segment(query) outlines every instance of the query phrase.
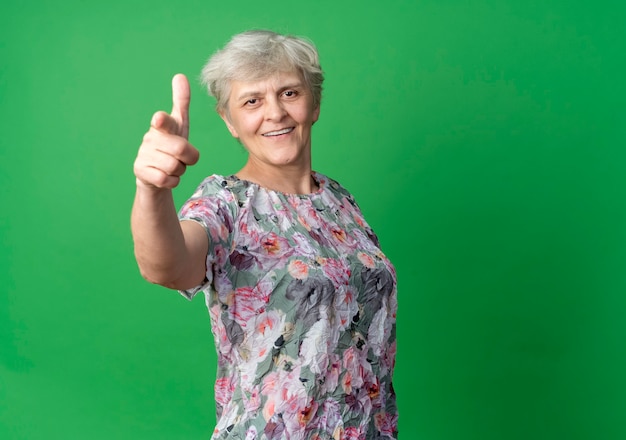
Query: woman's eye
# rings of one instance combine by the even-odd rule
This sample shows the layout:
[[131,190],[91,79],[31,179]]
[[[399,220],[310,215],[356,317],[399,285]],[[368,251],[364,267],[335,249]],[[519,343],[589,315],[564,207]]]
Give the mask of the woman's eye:
[[246,100],[246,105],[253,105],[257,104],[258,100],[259,99],[253,98]]
[[288,97],[292,97],[296,96],[296,91],[292,90],[288,90],[284,92],[284,96]]

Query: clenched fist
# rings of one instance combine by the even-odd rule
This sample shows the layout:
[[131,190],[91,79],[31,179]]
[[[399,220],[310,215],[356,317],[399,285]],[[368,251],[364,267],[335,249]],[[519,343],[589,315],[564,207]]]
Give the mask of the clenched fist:
[[199,151],[188,142],[189,124],[190,87],[187,78],[182,74],[176,74],[172,80],[172,92],[173,106],[170,114],[160,111],[153,115],[150,128],[144,136],[134,163],[134,172],[137,179],[137,185],[165,189],[171,189],[177,186],[188,165],[193,165],[199,160]]

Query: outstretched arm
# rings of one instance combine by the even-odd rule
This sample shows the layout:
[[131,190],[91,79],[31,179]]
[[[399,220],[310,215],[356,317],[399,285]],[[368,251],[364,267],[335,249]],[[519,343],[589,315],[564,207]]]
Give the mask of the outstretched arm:
[[134,164],[137,188],[131,216],[131,226],[135,249],[135,254],[142,276],[151,282],[175,289],[183,290],[195,287],[203,281],[205,276],[205,261],[208,249],[208,238],[203,228],[195,222],[179,222],[171,190],[177,186],[187,166],[194,165],[198,160],[200,152],[188,142],[190,89],[187,79],[183,74],[177,74],[172,81],[173,107],[171,113],[159,112],[154,114],[150,127],[144,137]]

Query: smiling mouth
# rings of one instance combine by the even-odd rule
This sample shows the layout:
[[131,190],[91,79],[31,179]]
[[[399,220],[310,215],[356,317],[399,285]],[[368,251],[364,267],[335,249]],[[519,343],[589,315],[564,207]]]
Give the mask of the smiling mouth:
[[279,130],[268,132],[262,135],[266,137],[277,136],[289,133],[294,130],[294,127],[288,127],[290,128],[286,128]]

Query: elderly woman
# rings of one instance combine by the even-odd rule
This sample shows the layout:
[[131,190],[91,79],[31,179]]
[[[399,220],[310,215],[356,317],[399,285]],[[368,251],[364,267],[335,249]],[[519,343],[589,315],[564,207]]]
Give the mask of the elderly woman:
[[134,166],[137,188],[132,214],[132,227],[136,256],[142,275],[149,281],[181,291],[189,300],[200,291],[205,295],[218,354],[218,367],[215,391],[217,422],[212,439],[397,439],[397,411],[392,379],[395,356],[396,281],[393,266],[381,251],[376,238],[350,193],[335,181],[311,169],[311,128],[319,117],[323,76],[315,47],[306,40],[263,30],[237,34],[223,49],[212,56],[202,71],[203,82],[217,102],[217,110],[230,132],[246,149],[249,157],[241,170],[230,176],[210,175],[177,213],[171,192],[188,166],[197,163],[200,153],[188,142],[190,85],[182,74],[173,78],[173,111],[155,113],[138,153]]

